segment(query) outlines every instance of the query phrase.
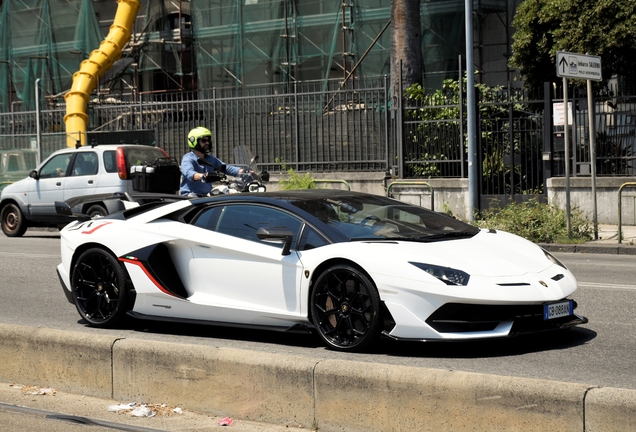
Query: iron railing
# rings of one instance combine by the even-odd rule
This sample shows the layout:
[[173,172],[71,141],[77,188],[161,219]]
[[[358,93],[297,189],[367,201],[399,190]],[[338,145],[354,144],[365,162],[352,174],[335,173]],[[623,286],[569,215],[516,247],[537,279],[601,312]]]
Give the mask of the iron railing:
[[[185,93],[108,97],[100,95],[88,105],[89,131],[101,132],[154,130],[155,142],[176,159],[188,150],[186,139],[189,130],[196,126],[206,126],[214,132],[214,154],[228,163],[233,163],[233,147],[246,144],[259,158],[260,168],[273,172],[289,169],[316,172],[347,171],[390,171],[396,175],[402,166],[403,178],[467,177],[463,100],[442,95],[446,99],[433,101],[427,106],[412,106],[412,101],[404,104],[404,115],[400,116],[390,104],[388,78],[356,84],[356,88],[320,83],[295,83],[289,94],[276,85],[241,90],[223,89]],[[520,194],[541,192],[543,185],[542,154],[545,150],[543,129],[547,126],[544,102],[513,89],[500,89],[480,100],[478,126],[480,178],[483,194]],[[597,173],[601,176],[634,175],[636,136],[636,96],[607,96],[597,98],[595,103],[597,139]],[[0,149],[35,149],[37,112],[22,110],[17,102],[9,113],[0,113]],[[57,105],[50,103],[40,112],[43,157],[66,146],[63,102]],[[586,167],[589,163],[589,146],[587,142],[587,115],[584,98],[574,96],[576,110],[572,149],[573,175],[587,175]],[[555,145],[551,156],[552,175],[563,175],[561,150]],[[404,118],[402,126],[395,123],[398,118]],[[446,117],[440,116],[441,111],[449,113]]]

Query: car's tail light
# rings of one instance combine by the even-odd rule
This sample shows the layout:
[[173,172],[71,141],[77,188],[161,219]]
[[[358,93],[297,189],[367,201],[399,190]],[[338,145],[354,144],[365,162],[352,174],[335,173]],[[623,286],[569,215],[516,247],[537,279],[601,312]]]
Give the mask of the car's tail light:
[[128,177],[127,166],[126,167],[125,153],[123,148],[122,147],[118,147],[116,151],[116,158],[119,178],[125,181]]

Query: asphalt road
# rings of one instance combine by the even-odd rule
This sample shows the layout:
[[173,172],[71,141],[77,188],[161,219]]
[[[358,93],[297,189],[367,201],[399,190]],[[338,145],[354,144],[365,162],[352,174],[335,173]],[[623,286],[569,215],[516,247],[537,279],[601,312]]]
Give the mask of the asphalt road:
[[556,254],[573,272],[579,281],[580,288],[574,296],[579,304],[578,312],[590,318],[589,324],[564,332],[493,341],[446,343],[409,343],[381,340],[372,352],[363,354],[336,353],[325,349],[315,335],[291,334],[228,328],[132,321],[127,329],[103,330],[89,328],[81,321],[74,307],[66,301],[54,270],[59,262],[59,238],[57,232],[29,231],[25,237],[13,239],[0,235],[0,322],[64,330],[118,335],[122,337],[219,346],[322,358],[353,359],[361,361],[544,379],[591,384],[599,386],[636,389],[636,333],[634,317],[636,310],[636,256],[569,253]]

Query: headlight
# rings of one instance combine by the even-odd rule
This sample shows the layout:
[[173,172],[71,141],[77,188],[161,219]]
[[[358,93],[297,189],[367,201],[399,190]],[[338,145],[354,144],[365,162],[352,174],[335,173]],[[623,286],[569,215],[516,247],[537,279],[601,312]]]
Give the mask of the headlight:
[[466,286],[470,278],[470,275],[463,271],[451,268],[422,263],[411,262],[409,263],[417,267],[440,280],[448,285],[457,285]]
[[544,248],[543,251],[547,258],[553,263],[567,270],[567,267],[555,257],[548,252]]

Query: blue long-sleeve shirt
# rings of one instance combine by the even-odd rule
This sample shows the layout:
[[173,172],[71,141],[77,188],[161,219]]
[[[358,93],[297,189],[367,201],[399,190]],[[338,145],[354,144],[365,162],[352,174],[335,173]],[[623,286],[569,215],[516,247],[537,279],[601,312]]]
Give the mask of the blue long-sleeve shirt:
[[[218,171],[224,162],[213,156],[208,154],[204,156],[205,160],[212,164],[214,168],[198,163],[198,157],[192,150],[183,156],[181,163],[181,175],[180,194],[186,196],[192,193],[199,195],[207,195],[211,190],[214,185],[200,180],[195,181],[193,176],[197,173],[202,173]],[[230,165],[226,165],[226,174],[233,176],[237,176],[240,168]]]

